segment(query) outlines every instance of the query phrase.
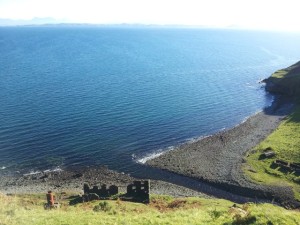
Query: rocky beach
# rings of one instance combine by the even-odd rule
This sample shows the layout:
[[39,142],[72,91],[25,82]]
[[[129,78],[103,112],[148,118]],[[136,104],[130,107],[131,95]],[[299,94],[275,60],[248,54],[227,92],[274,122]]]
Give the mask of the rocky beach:
[[[228,198],[227,193],[233,193],[238,196],[248,197],[253,199],[258,198],[277,202],[282,205],[296,207],[299,203],[294,200],[292,189],[288,187],[263,186],[254,183],[248,180],[244,176],[241,168],[248,151],[261,141],[277,128],[280,123],[293,109],[293,104],[290,99],[281,97],[276,99],[271,107],[250,117],[242,123],[231,129],[226,130],[191,143],[187,143],[146,162],[146,166],[154,167],[169,171],[173,173],[194,179],[193,185],[183,182],[179,185],[159,180],[151,180],[151,193],[156,194],[171,195],[176,197],[191,196],[200,196],[208,198],[212,197],[219,190],[226,191],[223,197]],[[128,184],[137,179],[127,174],[110,170],[106,167],[100,166],[98,167],[70,168],[56,171],[31,174],[2,175],[0,181],[0,192],[8,194],[33,193],[44,193],[50,189],[56,193],[65,192],[82,193],[83,184],[97,185],[101,184],[112,185],[117,185],[121,192],[125,192]],[[199,181],[207,183],[217,189],[209,193],[202,192],[195,184]],[[222,197],[220,192],[216,197]]]
[[[49,172],[43,172],[32,174],[25,174],[3,175],[0,178],[0,192],[6,194],[22,194],[45,193],[50,190],[56,193],[68,192],[80,194],[83,193],[83,185],[86,183],[92,186],[106,184],[107,186],[114,185],[118,186],[120,191],[125,193],[127,185],[131,183],[135,180],[139,180],[127,174],[110,170],[106,167],[100,166],[98,167],[72,168]],[[162,181],[155,180],[151,180],[151,194],[170,195],[177,197],[200,196],[210,198],[208,195],[185,187]]]
[[[224,190],[245,196],[256,198],[264,198],[275,201],[286,206],[299,207],[299,202],[295,201],[293,192],[290,187],[280,186],[270,186],[260,185],[252,182],[245,177],[242,170],[242,166],[249,151],[263,140],[276,129],[285,117],[290,114],[293,109],[293,104],[291,99],[287,97],[278,96],[271,106],[252,116],[240,124],[232,128],[204,138],[192,143],[187,143],[146,162],[147,165],[176,173],[206,182]],[[248,168],[250,171],[252,168]]]

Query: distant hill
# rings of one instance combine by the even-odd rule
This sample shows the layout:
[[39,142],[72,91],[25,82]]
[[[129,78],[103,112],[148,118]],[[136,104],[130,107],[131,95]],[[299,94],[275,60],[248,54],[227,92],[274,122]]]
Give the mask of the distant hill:
[[0,27],[7,26],[58,26],[62,27],[69,26],[74,27],[72,26],[97,27],[101,27],[122,28],[157,28],[188,29],[214,29],[214,27],[191,25],[170,24],[166,25],[152,24],[129,23],[110,24],[94,23],[86,23],[74,22],[67,20],[59,20],[49,17],[45,18],[34,18],[30,20],[17,20],[0,18]]
[[57,20],[53,18],[49,17],[45,17],[47,18],[34,18],[30,20],[21,20],[5,19],[1,19],[0,17],[0,26],[17,26],[32,25],[36,25],[53,24],[65,23],[68,21],[64,20]]

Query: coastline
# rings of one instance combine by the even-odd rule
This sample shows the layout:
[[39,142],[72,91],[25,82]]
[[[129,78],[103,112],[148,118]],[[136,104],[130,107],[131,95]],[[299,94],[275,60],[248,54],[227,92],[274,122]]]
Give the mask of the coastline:
[[276,129],[284,118],[293,111],[293,103],[292,98],[281,96],[275,96],[275,99],[271,106],[266,108],[262,111],[251,116],[241,123],[234,127],[203,138],[191,143],[186,143],[179,146],[173,150],[164,153],[155,158],[148,160],[145,164],[148,166],[157,168],[206,182],[221,189],[244,196],[256,198],[265,198],[286,206],[299,207],[300,203],[294,200],[294,195],[291,187],[277,186],[266,186],[260,185],[249,180],[245,176],[241,168],[249,151],[263,140]]
[[238,180],[235,173],[241,163],[242,163],[246,153],[259,143],[275,130],[284,118],[292,112],[293,106],[291,99],[282,97],[277,97],[271,106],[247,118],[241,123],[233,127],[205,137],[193,142],[188,142],[177,147],[172,150],[160,154],[156,157],[146,161],[145,164],[149,166],[156,167],[178,173],[183,175],[217,183],[221,183],[236,184]]
[[[290,187],[276,186],[263,186],[252,182],[247,179],[242,172],[241,167],[244,162],[247,152],[259,143],[275,130],[284,118],[292,112],[294,104],[291,98],[282,96],[276,96],[271,106],[258,113],[246,118],[243,122],[230,129],[223,130],[215,134],[180,145],[169,151],[160,153],[158,157],[150,159],[143,165],[171,172],[169,181],[157,180],[151,180],[151,193],[156,194],[169,195],[177,197],[200,196],[206,198],[218,197],[240,202],[252,201],[259,202],[276,202],[284,206],[294,208],[300,206],[299,202],[295,201],[292,189]],[[29,174],[0,175],[0,192],[5,194],[44,193],[50,189],[57,193],[61,192],[82,193],[83,184],[96,185],[103,184],[119,186],[120,192],[126,192],[126,186],[134,180],[139,180],[129,175],[110,170],[104,166],[80,168],[67,168],[63,170],[51,171]],[[174,178],[178,175],[182,177],[182,182],[175,181],[181,178]],[[204,188],[198,188],[204,185],[208,186]]]

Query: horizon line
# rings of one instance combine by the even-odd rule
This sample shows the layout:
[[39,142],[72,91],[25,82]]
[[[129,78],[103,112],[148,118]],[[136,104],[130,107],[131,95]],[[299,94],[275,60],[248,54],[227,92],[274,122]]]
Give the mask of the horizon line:
[[[135,28],[133,27],[148,28],[175,28],[198,29],[208,29],[233,30],[256,31],[274,32],[289,33],[300,33],[300,30],[292,30],[272,29],[245,27],[237,25],[231,24],[233,25],[221,26],[206,25],[184,24],[167,24],[145,23],[125,23],[127,22],[121,23],[105,23],[83,22],[61,21],[51,17],[37,17],[28,20],[24,19],[20,19],[0,18],[0,27],[23,27],[52,26],[88,26],[93,27],[91,26],[98,27],[130,27]],[[44,20],[52,20],[50,21],[42,21]]]

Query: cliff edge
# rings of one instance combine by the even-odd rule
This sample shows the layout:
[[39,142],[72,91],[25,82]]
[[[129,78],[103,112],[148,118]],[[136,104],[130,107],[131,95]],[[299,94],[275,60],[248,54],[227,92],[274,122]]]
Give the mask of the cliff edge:
[[279,70],[274,73],[268,78],[262,82],[266,83],[266,87],[265,87],[267,91],[273,93],[286,95],[290,96],[295,97],[300,95],[300,61],[295,64],[291,66],[284,69]]

